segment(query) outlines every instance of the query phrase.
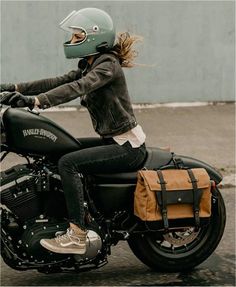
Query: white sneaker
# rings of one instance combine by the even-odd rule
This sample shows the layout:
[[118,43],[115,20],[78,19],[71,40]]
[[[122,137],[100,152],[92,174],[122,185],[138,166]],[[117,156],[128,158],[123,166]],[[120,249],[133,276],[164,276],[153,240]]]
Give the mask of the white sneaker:
[[84,254],[86,251],[86,241],[87,231],[79,230],[79,232],[75,232],[72,228],[68,228],[66,233],[51,239],[42,239],[40,240],[40,244],[45,248],[51,251],[56,253],[69,254]]

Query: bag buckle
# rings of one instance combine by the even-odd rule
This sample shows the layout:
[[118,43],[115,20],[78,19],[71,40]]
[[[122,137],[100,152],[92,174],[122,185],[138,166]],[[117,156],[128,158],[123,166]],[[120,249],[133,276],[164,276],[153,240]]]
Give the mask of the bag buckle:
[[178,157],[173,157],[173,161],[175,165],[178,169],[185,169],[184,163],[182,159]]
[[165,209],[163,209],[162,212],[162,216],[163,220],[164,228],[167,233],[169,226],[169,224],[167,214],[167,210]]

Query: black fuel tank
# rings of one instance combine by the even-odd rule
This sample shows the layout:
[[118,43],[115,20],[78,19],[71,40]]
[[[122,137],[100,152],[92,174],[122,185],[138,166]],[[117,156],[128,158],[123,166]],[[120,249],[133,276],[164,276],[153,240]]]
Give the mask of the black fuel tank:
[[6,132],[6,139],[8,146],[19,152],[32,154],[47,155],[60,155],[80,149],[80,143],[71,135],[62,128],[52,121],[45,117],[41,115],[22,109],[15,109],[9,108],[4,112],[3,117],[3,122]]

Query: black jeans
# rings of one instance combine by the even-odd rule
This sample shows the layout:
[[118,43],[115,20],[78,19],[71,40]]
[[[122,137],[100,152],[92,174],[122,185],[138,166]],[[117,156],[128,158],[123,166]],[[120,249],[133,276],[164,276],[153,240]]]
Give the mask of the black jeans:
[[145,144],[138,148],[133,148],[128,141],[122,145],[117,144],[113,139],[93,138],[85,138],[83,139],[78,139],[81,143],[81,149],[77,151],[64,155],[59,161],[59,172],[61,176],[63,188],[67,205],[69,221],[77,225],[82,229],[86,229],[84,217],[85,217],[83,187],[80,174],[112,173],[127,172],[135,171],[141,167],[146,155],[146,149]]

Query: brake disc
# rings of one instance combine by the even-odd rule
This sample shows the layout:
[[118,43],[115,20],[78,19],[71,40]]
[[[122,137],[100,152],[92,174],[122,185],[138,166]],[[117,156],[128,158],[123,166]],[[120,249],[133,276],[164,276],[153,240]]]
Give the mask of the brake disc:
[[180,246],[188,244],[195,240],[198,235],[200,231],[200,229],[196,231],[194,227],[179,231],[174,231],[163,235],[164,239],[169,243],[176,246]]

